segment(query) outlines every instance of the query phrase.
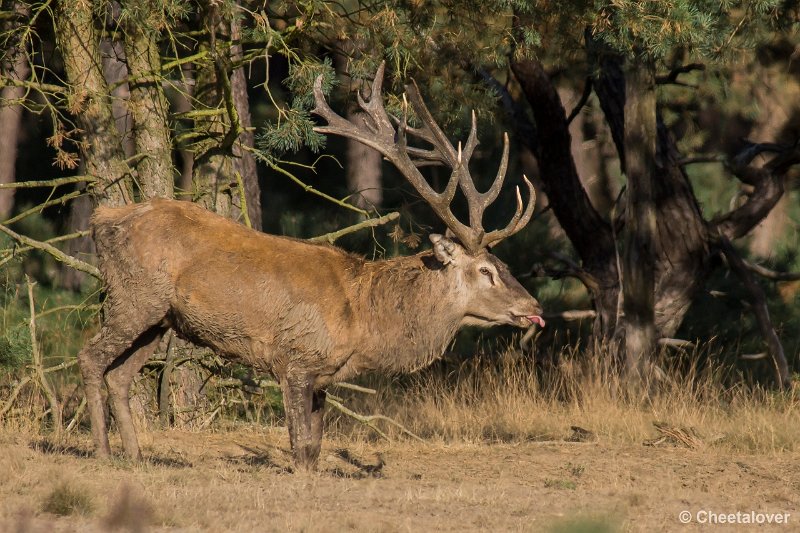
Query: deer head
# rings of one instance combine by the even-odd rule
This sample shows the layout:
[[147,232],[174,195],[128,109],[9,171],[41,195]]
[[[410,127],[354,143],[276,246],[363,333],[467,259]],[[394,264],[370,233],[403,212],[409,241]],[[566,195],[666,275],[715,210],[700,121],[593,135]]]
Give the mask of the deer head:
[[[531,219],[535,205],[535,190],[527,177],[522,176],[529,192],[529,202],[524,208],[520,189],[516,189],[517,204],[515,213],[504,228],[487,232],[483,226],[484,211],[498,197],[507,171],[509,156],[509,139],[505,133],[500,166],[491,187],[483,194],[477,190],[469,170],[469,161],[478,143],[476,117],[473,110],[470,133],[465,144],[453,145],[436,122],[424,102],[415,81],[406,86],[406,94],[420,122],[420,127],[409,126],[405,112],[401,118],[391,117],[383,107],[382,86],[385,62],[376,71],[368,98],[357,92],[358,104],[366,116],[363,123],[356,124],[345,119],[331,109],[322,92],[322,76],[318,77],[314,85],[315,107],[312,112],[326,120],[328,125],[315,127],[316,132],[339,135],[356,140],[375,149],[392,162],[447,226],[449,236],[431,235],[434,255],[445,267],[454,269],[473,300],[466,303],[467,311],[463,324],[488,326],[501,323],[527,326],[534,323],[544,326],[540,306],[509,272],[506,266],[489,252],[489,248],[524,228]],[[443,164],[452,170],[446,186],[442,192],[434,191],[420,171],[420,167]],[[468,203],[469,225],[465,225],[454,216],[450,207],[459,186]],[[428,143],[430,149],[408,145],[409,136]]]

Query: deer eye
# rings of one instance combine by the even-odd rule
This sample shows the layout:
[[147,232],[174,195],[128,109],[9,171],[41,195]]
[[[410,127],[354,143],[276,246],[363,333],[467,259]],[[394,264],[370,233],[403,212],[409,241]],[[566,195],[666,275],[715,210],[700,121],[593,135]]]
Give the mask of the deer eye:
[[494,281],[492,271],[486,267],[481,267],[479,270],[480,273],[488,277],[494,286]]

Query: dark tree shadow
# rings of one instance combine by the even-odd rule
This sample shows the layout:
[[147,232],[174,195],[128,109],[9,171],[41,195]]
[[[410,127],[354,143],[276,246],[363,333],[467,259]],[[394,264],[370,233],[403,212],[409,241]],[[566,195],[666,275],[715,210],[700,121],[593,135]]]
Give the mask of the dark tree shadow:
[[67,455],[80,458],[89,458],[94,456],[93,452],[87,449],[71,446],[56,443],[47,439],[40,439],[29,444],[29,448],[37,452],[49,455]]
[[382,470],[386,463],[381,453],[376,453],[377,462],[374,464],[369,464],[354,456],[347,449],[338,449],[333,453],[338,457],[350,465],[355,467],[358,470],[348,472],[336,467],[330,471],[332,476],[337,477],[356,479],[375,478],[383,478]]
[[178,457],[170,456],[151,455],[144,458],[144,463],[155,466],[159,466],[173,468],[192,468],[194,465],[190,462],[184,459]]
[[[43,454],[50,455],[67,455],[79,458],[94,458],[95,454],[93,450],[60,444],[47,439],[40,439],[29,444],[30,449]],[[194,467],[192,463],[180,458],[167,456],[155,455],[144,457],[143,464],[173,468],[189,468]],[[120,456],[113,456],[112,460],[116,462],[135,464]]]
[[266,468],[281,474],[289,474],[293,473],[293,469],[274,459],[274,452],[284,455],[292,455],[285,451],[276,447],[271,450],[260,449],[240,444],[237,444],[241,449],[248,453],[240,455],[230,455],[225,457],[224,460],[231,465]]

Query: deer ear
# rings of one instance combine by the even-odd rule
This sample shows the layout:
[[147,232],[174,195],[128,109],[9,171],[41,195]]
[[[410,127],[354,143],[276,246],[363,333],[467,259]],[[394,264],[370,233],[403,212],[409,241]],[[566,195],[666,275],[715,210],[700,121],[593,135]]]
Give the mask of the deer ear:
[[447,265],[456,261],[461,252],[460,246],[455,242],[450,239],[439,234],[431,234],[429,238],[433,245],[433,251],[435,256],[442,264]]

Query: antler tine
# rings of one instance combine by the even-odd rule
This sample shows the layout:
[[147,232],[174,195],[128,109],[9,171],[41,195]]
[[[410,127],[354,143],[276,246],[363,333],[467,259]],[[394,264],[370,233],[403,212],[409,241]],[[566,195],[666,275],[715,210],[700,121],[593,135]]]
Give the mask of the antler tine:
[[377,129],[393,128],[390,118],[383,105],[382,86],[384,78],[385,66],[385,61],[383,61],[376,72],[370,87],[370,91],[369,100],[365,100],[360,90],[356,92],[357,101],[361,109],[365,111],[374,122]]
[[[461,173],[460,183],[462,191],[467,200],[470,218],[470,224],[481,237],[481,241],[485,231],[482,224],[484,211],[498,196],[503,184],[509,161],[509,140],[506,132],[504,136],[504,143],[501,161],[496,178],[489,190],[483,193],[478,192],[466,165],[458,171]],[[470,134],[467,143],[469,155],[477,144],[477,137],[473,130]],[[475,123],[475,116],[473,111],[473,126]]]
[[[311,111],[325,120],[329,124],[322,126],[314,126],[314,132],[339,135],[356,140],[378,151],[388,158],[392,150],[391,146],[394,140],[394,129],[389,123],[388,128],[375,130],[375,128],[360,128],[342,117],[332,110],[328,104],[322,91],[322,74],[314,82],[315,108]],[[376,122],[375,127],[380,128],[381,124]]]
[[477,135],[477,121],[476,114],[474,110],[472,110],[471,115],[471,127],[469,135],[466,143],[464,149],[464,157],[467,162],[471,159],[473,153],[479,142]]
[[481,242],[481,247],[489,247],[494,245],[524,228],[531,220],[535,208],[536,200],[536,193],[532,184],[524,174],[523,179],[528,188],[530,196],[529,201],[523,213],[523,203],[519,187],[516,188],[517,204],[516,212],[507,226],[500,230],[493,231],[485,235]]
[[[430,142],[434,147],[440,151],[449,165],[454,168],[456,165],[456,155],[455,150],[446,135],[438,125],[422,99],[419,89],[415,81],[412,79],[412,83],[406,86],[406,91],[410,98],[413,107],[425,127],[421,133],[412,132],[412,133]],[[431,134],[426,136],[424,130],[428,130]]]
[[495,180],[489,190],[482,194],[482,199],[484,204],[484,208],[494,202],[500,193],[505,177],[507,171],[509,160],[509,138],[507,132],[504,132],[503,145],[503,149],[500,166],[499,166]]

